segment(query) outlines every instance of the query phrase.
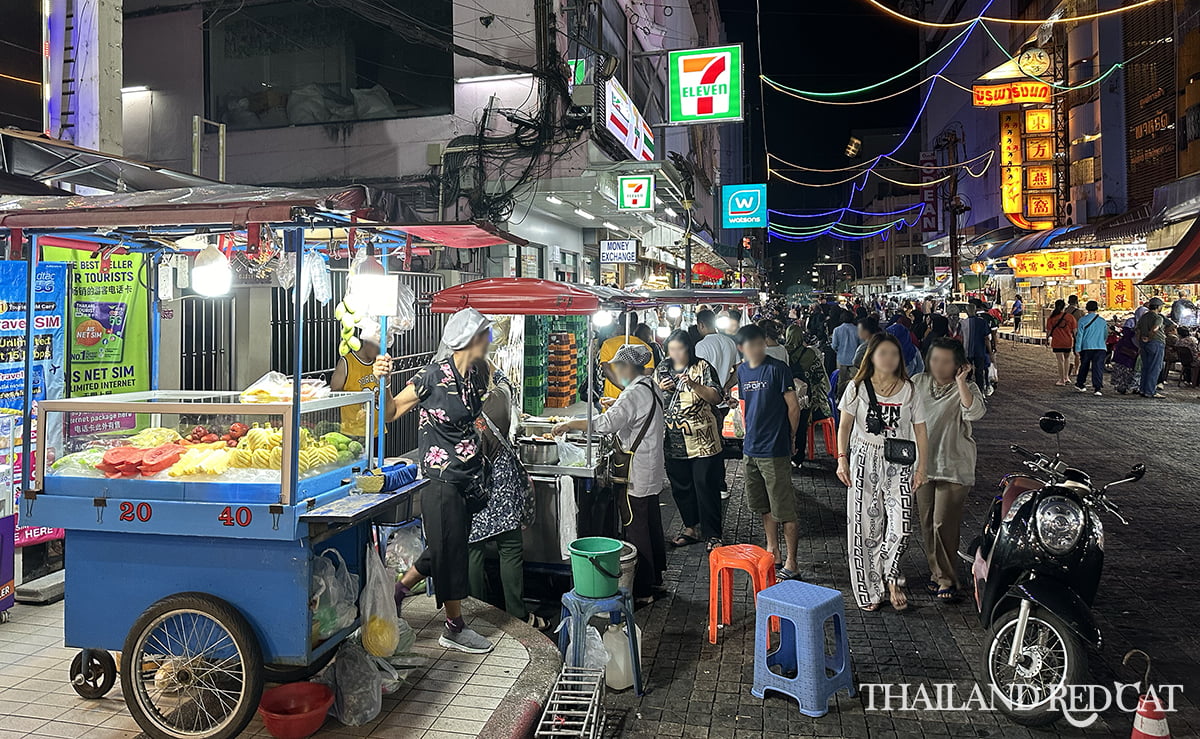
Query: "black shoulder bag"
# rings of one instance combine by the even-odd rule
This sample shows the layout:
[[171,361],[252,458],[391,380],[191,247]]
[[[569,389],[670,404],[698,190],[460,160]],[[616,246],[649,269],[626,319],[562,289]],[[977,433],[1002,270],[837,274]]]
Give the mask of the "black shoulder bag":
[[656,389],[648,385],[652,393],[653,401],[650,412],[640,430],[631,447],[628,451],[620,449],[619,445],[611,452],[609,460],[610,475],[613,482],[622,483],[628,483],[633,457],[648,432],[651,425],[656,408],[661,407],[661,401]]
[[[884,459],[890,463],[908,466],[915,464],[917,457],[917,448],[914,441],[898,438],[884,438]],[[869,403],[867,414],[867,431],[873,434],[882,435],[885,431],[882,415],[882,408],[879,403],[872,382],[868,379],[863,382],[868,393]]]

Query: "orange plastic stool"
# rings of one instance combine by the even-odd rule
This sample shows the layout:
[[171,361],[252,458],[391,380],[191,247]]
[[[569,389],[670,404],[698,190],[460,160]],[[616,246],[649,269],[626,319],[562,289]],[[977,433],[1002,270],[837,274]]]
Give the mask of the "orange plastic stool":
[[826,454],[830,456],[836,456],[837,443],[836,436],[837,432],[835,423],[832,417],[812,422],[809,426],[807,432],[807,459],[811,461],[815,459],[815,434],[814,429],[818,426],[822,428]]
[[[735,570],[741,570],[750,574],[756,601],[759,592],[776,583],[774,556],[763,548],[747,544],[719,546],[709,554],[710,582],[709,615],[709,642],[716,645],[718,624],[730,624],[733,605],[733,576]],[[719,609],[723,614],[723,619],[719,621]]]

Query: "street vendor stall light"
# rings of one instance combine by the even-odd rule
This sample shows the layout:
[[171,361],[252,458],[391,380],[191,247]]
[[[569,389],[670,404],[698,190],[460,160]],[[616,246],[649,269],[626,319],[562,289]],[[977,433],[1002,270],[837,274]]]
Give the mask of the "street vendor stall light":
[[553,195],[547,195],[545,198],[547,202],[548,202],[554,205],[559,205],[563,204],[563,200]]
[[722,315],[717,317],[716,322],[716,326],[718,330],[723,331],[727,330],[731,326],[731,321],[730,317],[726,315]]
[[659,339],[665,339],[669,337],[671,333],[671,329],[670,326],[664,325],[659,325],[656,330],[656,334]]
[[575,214],[587,220],[594,220],[595,216],[584,210],[580,208],[577,208],[573,210]]
[[970,267],[971,271],[976,275],[981,275],[986,269],[986,265],[981,262],[973,262]]
[[370,247],[366,259],[347,279],[347,292],[354,296],[355,302],[359,302],[370,316],[390,316],[396,314],[399,300],[399,279],[397,275],[388,275]]
[[231,289],[233,273],[227,258],[214,244],[210,244],[197,254],[192,267],[190,278],[191,286],[194,291],[202,296],[211,297],[224,296]]
[[1014,256],[1007,258],[1006,263],[1008,267],[1015,270],[1017,267],[1019,260]]
[[669,319],[675,320],[681,318],[683,313],[682,307],[677,305],[671,305],[666,310],[666,314]]
[[614,321],[614,316],[610,311],[602,310],[594,314],[592,318],[592,321],[595,326],[603,328],[611,325]]

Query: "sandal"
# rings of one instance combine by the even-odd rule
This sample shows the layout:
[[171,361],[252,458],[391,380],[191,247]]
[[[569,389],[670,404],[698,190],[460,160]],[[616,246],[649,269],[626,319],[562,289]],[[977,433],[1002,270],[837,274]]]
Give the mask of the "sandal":
[[700,539],[681,532],[675,539],[670,542],[672,547],[676,548],[680,548],[693,545],[700,543]]
[[956,587],[940,588],[935,595],[936,600],[943,603],[954,603],[958,598],[958,591]]
[[861,610],[868,612],[874,612],[879,611],[883,604],[882,602],[878,602],[865,606],[860,606]]
[[902,612],[908,609],[909,605],[907,598],[899,586],[896,586],[896,590],[901,599],[901,603],[897,603],[893,595],[889,593],[889,598],[891,601],[894,609],[898,612]]
[[539,631],[545,631],[549,629],[550,625],[548,620],[534,613],[531,613],[527,615],[526,623]]
[[710,553],[716,548],[724,546],[724,542],[719,538],[713,537],[708,540],[706,547],[706,551]]
[[925,589],[930,595],[934,595],[938,594],[942,587],[934,580],[929,580],[925,585]]
[[801,576],[799,572],[790,570],[785,567],[781,567],[776,572],[776,578],[777,582],[781,582],[789,580],[797,579]]

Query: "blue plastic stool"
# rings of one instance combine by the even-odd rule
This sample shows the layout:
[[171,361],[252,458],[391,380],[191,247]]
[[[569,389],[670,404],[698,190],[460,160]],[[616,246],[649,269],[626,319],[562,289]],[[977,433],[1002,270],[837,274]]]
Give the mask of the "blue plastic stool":
[[[840,689],[846,689],[851,698],[855,695],[844,616],[842,593],[838,591],[792,579],[759,591],[757,603],[753,695],[762,699],[768,689],[796,698],[801,714],[813,717],[824,716],[828,710],[828,702]],[[774,652],[767,652],[769,622],[772,617],[780,618],[780,645]],[[825,622],[833,620],[836,651],[832,656],[825,653]],[[779,667],[783,674],[772,671],[772,667]]]
[[[625,622],[634,674],[634,687],[638,696],[644,695],[639,651],[637,640],[632,596],[627,588],[621,588],[618,594],[605,598],[589,598],[578,595],[573,589],[562,595],[562,622],[559,632],[559,646],[567,666],[582,666],[584,662],[586,639],[580,638],[571,643],[571,633],[585,635],[587,626],[593,617],[603,614],[609,615],[613,624]],[[571,655],[567,654],[568,644],[571,644]]]

